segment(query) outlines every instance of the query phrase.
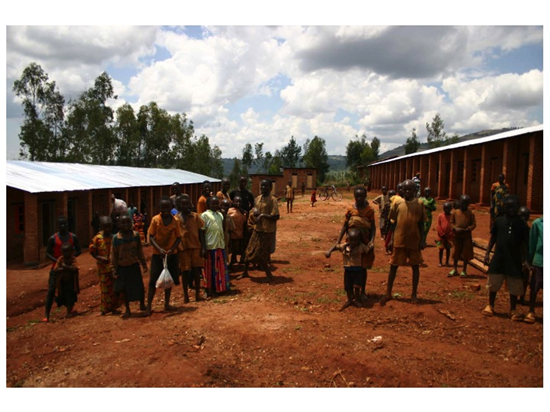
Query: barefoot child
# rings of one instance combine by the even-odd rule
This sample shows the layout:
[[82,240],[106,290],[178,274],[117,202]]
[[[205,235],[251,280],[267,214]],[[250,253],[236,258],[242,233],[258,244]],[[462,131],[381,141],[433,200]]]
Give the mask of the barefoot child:
[[314,207],[314,205],[316,202],[317,201],[316,196],[316,189],[313,189],[310,200],[311,204],[311,207]]
[[101,229],[93,239],[89,247],[89,253],[96,261],[99,280],[100,296],[101,301],[100,306],[100,315],[103,316],[107,313],[117,314],[121,313],[117,310],[120,305],[119,300],[119,294],[114,292],[114,274],[110,259],[112,240],[113,237],[112,232],[113,225],[111,217],[102,215],[99,219]]
[[[181,225],[171,213],[171,202],[168,196],[161,197],[159,205],[160,213],[153,217],[148,232],[153,249],[153,254],[151,259],[150,276],[148,288],[147,309],[147,315],[151,315],[152,303],[156,290],[156,283],[164,267],[164,258],[167,257],[167,266],[175,285],[179,285],[179,274],[178,245],[180,244],[182,235]],[[171,293],[171,287],[164,290],[165,297],[164,306],[165,310],[170,311],[175,309],[169,304]]]
[[438,216],[437,225],[437,233],[438,237],[436,241],[436,244],[439,250],[439,267],[443,266],[442,262],[443,254],[444,249],[446,253],[446,261],[445,266],[449,266],[450,251],[452,247],[452,243],[453,233],[450,221],[451,221],[452,203],[446,201],[443,205],[443,212]]
[[287,209],[287,213],[292,213],[293,209],[293,203],[295,196],[295,189],[292,185],[292,180],[289,180],[285,190],[286,205]]
[[122,318],[128,318],[131,314],[129,302],[140,301],[140,311],[145,311],[145,295],[143,279],[139,264],[145,273],[147,270],[147,266],[139,233],[132,229],[132,221],[129,216],[121,216],[119,220],[120,231],[113,237],[110,256],[113,268],[116,278],[114,288],[115,291],[123,294],[125,307],[125,312]]
[[224,230],[224,216],[219,210],[220,206],[219,197],[212,196],[207,199],[207,210],[201,215],[204,225],[201,229],[204,233],[206,252],[204,271],[204,279],[206,291],[208,297],[215,297],[219,293],[229,290],[229,274],[227,268],[225,249]]
[[[519,203],[517,196],[510,195],[505,198],[503,203],[504,215],[495,218],[491,231],[491,236],[485,257],[484,263],[489,266],[487,287],[489,291],[489,303],[482,313],[486,316],[493,316],[496,296],[503,282],[506,281],[510,296],[510,316],[512,321],[522,321],[524,317],[516,311],[517,299],[524,293],[523,284],[522,263],[529,268],[528,255],[528,226],[518,215]],[[490,252],[496,244],[495,252],[492,259],[490,259]]]
[[73,309],[74,305],[77,301],[77,295],[80,293],[78,276],[79,270],[74,254],[74,246],[70,243],[64,243],[61,247],[62,256],[58,258],[53,270],[56,276],[56,290],[57,294],[55,299],[58,306],[66,306],[66,317],[68,318],[74,316]]
[[454,269],[449,272],[448,277],[452,277],[457,275],[458,261],[461,257],[463,261],[463,269],[459,276],[463,278],[468,277],[466,272],[468,262],[474,258],[472,236],[472,232],[476,227],[476,221],[474,212],[469,209],[470,201],[470,197],[467,195],[461,195],[459,202],[459,208],[452,213],[450,222],[453,233],[453,238],[454,250],[453,254],[454,264]]
[[393,245],[394,249],[390,262],[390,269],[387,284],[387,290],[385,295],[379,303],[383,306],[388,301],[392,299],[392,290],[397,272],[398,266],[406,266],[408,262],[412,267],[413,276],[411,302],[417,304],[417,289],[420,275],[419,266],[423,261],[421,250],[425,247],[422,237],[426,214],[424,206],[421,200],[415,197],[416,191],[416,184],[411,180],[407,180],[402,183],[403,200],[395,202],[390,211],[389,218],[395,221],[395,225]]
[[362,236],[358,228],[350,228],[347,232],[348,243],[334,245],[326,254],[326,258],[330,258],[331,254],[334,250],[338,250],[343,253],[344,276],[344,287],[347,297],[347,301],[340,310],[344,310],[352,304],[357,307],[361,307],[362,296],[361,292],[363,285],[363,257],[368,254],[373,247],[372,241],[366,246],[361,240]]

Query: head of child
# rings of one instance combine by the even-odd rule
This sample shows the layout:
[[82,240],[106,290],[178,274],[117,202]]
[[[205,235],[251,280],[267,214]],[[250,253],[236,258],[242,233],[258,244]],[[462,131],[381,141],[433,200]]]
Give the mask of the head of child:
[[239,188],[241,191],[245,189],[247,189],[246,188],[248,184],[248,178],[244,176],[241,176],[240,180],[239,178]]
[[177,196],[181,194],[181,184],[180,186],[179,182],[174,182],[172,186],[172,193],[176,195]]
[[206,203],[207,209],[216,212],[220,210],[220,202],[218,197],[216,196],[210,196],[209,198],[208,196]]
[[388,196],[391,198],[396,195],[396,191],[392,189],[388,191]]
[[449,202],[445,202],[443,205],[443,210],[445,215],[450,215],[453,208],[453,207],[452,203]]
[[191,204],[189,196],[181,194],[177,196],[175,201],[177,210],[181,213],[186,215],[190,213],[191,209]]
[[260,190],[263,197],[267,196],[270,194],[272,187],[272,183],[270,180],[266,179],[262,180],[261,183]]
[[74,251],[74,247],[71,243],[67,242],[65,243],[63,243],[61,247],[61,252],[64,259],[67,260],[71,259],[73,255]]
[[459,206],[460,210],[464,212],[464,211],[468,210],[468,208],[471,202],[470,196],[464,194],[460,196],[459,202]]
[[424,197],[428,199],[431,198],[432,192],[432,191],[430,187],[426,187],[424,190]]
[[125,214],[127,215],[120,215],[118,223],[121,232],[126,233],[131,232],[132,230],[132,220],[129,215]]
[[242,207],[242,198],[239,196],[235,196],[233,199],[233,206],[238,209]]
[[456,210],[460,209],[460,201],[458,200],[454,200],[452,204],[453,209]]
[[292,180],[288,180],[288,186],[292,187]]
[[57,220],[58,232],[64,234],[68,232],[68,221],[67,217],[63,216],[59,216]]
[[229,179],[227,178],[223,178],[221,182],[222,192],[226,194],[229,189],[231,184]]
[[518,216],[527,223],[529,221],[530,215],[530,209],[525,206],[521,206],[518,210]]
[[386,186],[382,186],[381,191],[384,196],[388,193],[387,188]]
[[353,248],[359,246],[359,245],[361,241],[361,235],[360,231],[356,228],[350,228],[347,233],[348,237],[348,241],[351,247]]
[[110,236],[112,232],[113,227],[113,223],[111,217],[107,216],[102,216],[99,218],[100,226],[104,236]]
[[230,207],[231,207],[231,203],[227,198],[226,200],[225,198],[220,201],[220,210],[224,216],[228,214],[227,213]]
[[408,201],[409,201],[415,198],[416,190],[416,183],[413,181],[409,179],[410,180],[405,180],[402,184],[401,188],[403,193],[403,198]]
[[396,187],[396,191],[399,196],[402,197],[403,197],[403,183],[398,183]]
[[356,186],[354,190],[354,196],[355,202],[357,207],[361,208],[365,206],[366,204],[367,193],[367,189],[363,186]]
[[204,181],[202,187],[202,195],[206,197],[210,196],[211,190],[211,185],[209,181]]
[[498,177],[498,180],[499,184],[502,184],[500,185],[504,184],[505,179],[505,175],[504,174],[500,174]]
[[513,195],[509,195],[504,199],[503,206],[506,216],[510,218],[514,218],[518,215],[519,205],[519,199],[517,196]]
[[172,206],[170,198],[166,196],[162,196],[159,203],[159,208],[160,212],[163,217],[166,217],[171,215]]

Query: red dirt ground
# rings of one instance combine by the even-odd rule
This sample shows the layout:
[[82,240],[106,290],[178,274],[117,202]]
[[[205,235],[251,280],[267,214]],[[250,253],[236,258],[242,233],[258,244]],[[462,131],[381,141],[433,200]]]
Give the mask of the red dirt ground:
[[[173,313],[162,313],[162,293],[156,293],[153,315],[148,318],[140,317],[136,306],[131,306],[135,314],[128,321],[112,315],[99,317],[99,292],[94,262],[87,252],[79,257],[82,290],[76,308],[80,314],[76,318],[62,319],[64,310],[53,309],[50,324],[39,323],[43,315],[49,267],[30,269],[9,264],[7,273],[6,387],[543,387],[543,348],[542,291],[538,297],[536,310],[539,317],[535,324],[513,323],[508,316],[508,295],[503,289],[497,297],[495,318],[486,318],[481,313],[488,300],[484,274],[472,268],[468,279],[445,277],[450,268],[438,268],[435,242],[435,221],[442,208],[439,204],[423,255],[427,265],[421,268],[418,305],[410,304],[411,274],[410,268],[400,268],[393,292],[401,296],[382,307],[377,303],[385,290],[389,264],[377,235],[375,265],[369,272],[367,289],[369,296],[367,307],[338,310],[344,302],[342,257],[335,252],[329,261],[324,255],[338,236],[346,206],[351,203],[351,193],[346,192],[343,202],[325,201],[310,207],[308,195],[295,201],[294,213],[287,214],[284,204],[280,204],[281,218],[278,224],[276,253],[272,256],[275,282],[263,283],[263,272],[251,271],[252,278],[232,281],[232,291],[227,295],[203,302],[184,304],[181,288],[174,291],[172,304],[179,309]],[[488,213],[479,209],[474,237],[488,237]],[[146,256],[150,257],[152,247],[146,247]],[[370,200],[377,194],[369,193]]]

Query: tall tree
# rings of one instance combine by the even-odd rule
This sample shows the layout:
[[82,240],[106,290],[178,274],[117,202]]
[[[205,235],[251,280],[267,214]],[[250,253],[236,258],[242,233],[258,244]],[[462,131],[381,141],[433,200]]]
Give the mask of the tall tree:
[[438,112],[434,117],[431,123],[426,122],[426,129],[428,134],[427,139],[428,144],[429,148],[433,148],[442,146],[446,139],[446,133],[444,129],[444,123]]
[[296,167],[300,161],[300,157],[302,152],[302,148],[297,144],[293,136],[292,136],[288,144],[283,147],[280,152],[281,161],[283,167],[292,168]]
[[156,102],[152,102],[147,106],[142,106],[138,114],[138,123],[143,144],[143,156],[142,167],[165,167],[169,166],[171,157],[170,148],[173,138],[173,125],[171,117],[164,109],[159,108]]
[[420,146],[420,143],[417,136],[415,127],[414,129],[413,127],[411,136],[407,138],[405,145],[405,154],[408,154],[417,152]]
[[248,176],[250,168],[251,168],[254,158],[253,149],[251,144],[247,142],[243,148],[241,164],[241,168],[243,175]]
[[260,143],[256,143],[254,147],[254,151],[255,155],[254,162],[257,167],[260,168],[262,167],[262,162],[264,161],[263,148],[264,143],[262,142]]
[[241,169],[241,163],[239,159],[235,157],[234,159],[233,166],[232,170],[229,176],[230,181],[231,183],[231,187],[237,187],[239,183],[239,180],[243,173]]
[[173,130],[172,137],[172,145],[170,155],[173,167],[181,169],[186,169],[193,163],[193,159],[191,157],[193,153],[193,149],[194,125],[192,121],[187,119],[186,113],[173,115],[171,121]]
[[378,160],[379,156],[380,145],[381,143],[379,139],[375,136],[372,140],[370,144],[374,158],[374,160]]
[[62,140],[62,130],[64,118],[64,98],[57,89],[55,81],[49,82],[48,76],[39,64],[31,63],[23,72],[19,80],[14,81],[13,90],[16,96],[22,99],[24,118],[19,136],[20,140],[20,158],[28,158],[32,161],[58,161],[64,159],[66,146]]
[[132,106],[127,103],[117,109],[116,114],[116,120],[114,126],[114,133],[118,141],[116,151],[116,165],[133,166],[140,166],[139,162],[141,153],[140,135],[136,115]]
[[281,168],[284,168],[280,150],[276,150],[270,162],[270,164],[267,173],[271,175],[279,175],[281,172]]
[[325,140],[321,137],[315,136],[311,141],[307,139],[303,148],[303,161],[306,167],[313,168],[317,168],[318,172],[318,179],[320,182],[324,182],[325,176],[329,170],[328,157]]

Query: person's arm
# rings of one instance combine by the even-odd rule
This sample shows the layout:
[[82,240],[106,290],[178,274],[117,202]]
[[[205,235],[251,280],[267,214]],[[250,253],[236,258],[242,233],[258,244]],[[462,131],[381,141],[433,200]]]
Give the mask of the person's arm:
[[111,256],[111,266],[113,269],[113,275],[116,276],[116,270],[118,266],[118,253],[114,243],[115,243],[115,239],[113,238],[111,245],[110,258]]
[[474,230],[476,227],[476,221],[475,214],[472,210],[471,215],[470,226],[468,226],[467,230],[470,231]]
[[72,234],[75,252],[74,256],[76,257],[80,256],[82,252],[79,239],[78,238],[75,234]]
[[98,255],[96,243],[96,239],[94,238],[92,241],[92,242],[89,247],[89,252],[92,257],[96,260],[100,262],[108,263],[109,261],[109,259],[107,257]]
[[157,250],[161,255],[166,255],[167,253],[165,250],[158,245],[155,239],[155,236],[150,234],[150,242]]
[[538,240],[539,240],[539,229],[538,222],[537,222],[533,224],[529,233],[528,260],[529,263],[532,263],[536,252]]
[[491,235],[485,256],[484,261],[484,263],[487,267],[489,265],[490,261],[490,253],[496,241],[496,232],[492,232]]
[[143,246],[139,234],[140,233],[134,232],[134,236],[136,240],[137,247],[137,251],[138,259],[144,271],[147,271],[147,265],[143,250]]
[[46,250],[46,257],[56,264],[57,260],[53,255],[53,250],[55,245],[55,241],[53,236],[48,239]]
[[341,245],[338,243],[334,245],[325,253],[326,258],[330,258],[333,251],[336,250],[343,250],[343,248],[348,244],[342,245]]

